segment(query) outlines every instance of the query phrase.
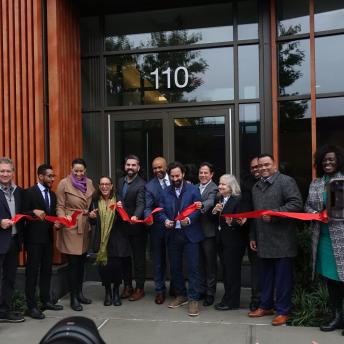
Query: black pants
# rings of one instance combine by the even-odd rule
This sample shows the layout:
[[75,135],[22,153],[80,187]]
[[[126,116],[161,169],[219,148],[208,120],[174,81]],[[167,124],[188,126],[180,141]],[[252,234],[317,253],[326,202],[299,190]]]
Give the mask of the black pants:
[[0,312],[6,312],[11,310],[12,300],[13,295],[15,286],[16,274],[18,263],[19,244],[17,236],[13,236],[11,240],[10,247],[7,253],[3,254],[0,254],[0,274],[1,278],[0,285]]
[[249,244],[247,247],[247,252],[250,263],[251,279],[251,302],[256,303],[254,304],[259,305],[261,296],[261,287],[260,266],[260,258],[258,257],[257,252],[254,251],[250,249]]
[[326,281],[329,294],[329,298],[330,304],[332,309],[337,311],[339,312],[343,312],[343,308],[344,288],[344,284],[343,282],[330,279],[326,278]]
[[68,255],[69,269],[69,278],[70,290],[72,293],[76,293],[80,291],[81,291],[84,277],[84,267],[86,260],[86,253],[85,253],[81,255]]
[[30,243],[26,245],[27,254],[26,275],[25,293],[26,297],[27,305],[29,309],[37,307],[36,294],[36,288],[39,275],[39,281],[40,299],[43,304],[51,301],[50,294],[51,275],[52,269],[52,243],[40,244],[30,244]]
[[103,286],[107,286],[113,283],[115,287],[117,287],[121,284],[122,278],[122,262],[123,258],[119,257],[108,257],[107,264],[103,266],[101,264],[99,267],[99,272]]
[[[145,279],[146,257],[146,250],[147,234],[145,230],[138,235],[129,235],[128,237],[129,241],[132,251],[133,256],[134,274],[135,279],[136,283],[136,288],[144,288]],[[125,257],[122,262],[124,285],[132,285],[132,266],[130,257]]]
[[217,274],[217,250],[216,237],[211,237],[209,238],[205,238],[200,244],[200,272],[202,281],[200,293],[207,295],[214,296],[216,292]]

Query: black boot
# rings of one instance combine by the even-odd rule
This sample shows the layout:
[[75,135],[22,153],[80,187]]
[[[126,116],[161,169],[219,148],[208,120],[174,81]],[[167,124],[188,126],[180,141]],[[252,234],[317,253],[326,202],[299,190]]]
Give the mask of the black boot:
[[342,311],[338,310],[334,311],[334,316],[330,321],[330,322],[321,326],[320,325],[320,330],[326,332],[334,331],[334,330],[338,329],[343,328],[344,323],[343,322],[343,315]]
[[110,306],[112,303],[112,296],[111,285],[105,285],[105,293],[104,306]]
[[119,294],[119,287],[114,286],[113,291],[113,305],[116,306],[121,306],[122,304],[121,298]]
[[77,295],[78,301],[83,304],[91,304],[92,302],[92,300],[87,298],[83,295],[82,288],[83,287],[80,287]]
[[75,292],[71,292],[70,297],[70,304],[71,308],[75,311],[82,311],[83,309],[83,308],[79,301]]

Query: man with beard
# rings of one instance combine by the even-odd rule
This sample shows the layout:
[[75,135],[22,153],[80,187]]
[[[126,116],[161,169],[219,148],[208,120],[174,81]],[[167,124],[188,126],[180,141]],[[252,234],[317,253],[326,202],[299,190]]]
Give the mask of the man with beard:
[[[163,208],[162,212],[158,213],[157,217],[165,227],[167,232],[167,244],[172,276],[176,293],[176,298],[167,306],[170,308],[176,308],[188,303],[188,313],[191,317],[199,315],[199,295],[200,285],[199,262],[199,242],[205,238],[200,224],[200,211],[197,210],[179,221],[175,220],[176,216],[182,212],[187,207],[196,202],[200,203],[201,199],[200,193],[197,187],[189,183],[186,183],[184,179],[185,173],[185,168],[180,162],[173,162],[168,167],[168,173],[171,181],[171,185],[165,189],[161,197],[159,206]],[[186,290],[183,272],[183,259],[184,255],[188,270],[188,291]]]
[[[251,270],[251,301],[249,306],[251,311],[255,310],[259,307],[260,299],[260,289],[261,291],[260,283],[259,260],[257,252],[251,249],[249,243],[249,236],[252,240],[256,240],[256,236],[255,221],[249,219],[243,227],[242,229],[247,231],[247,249],[248,257],[250,262]],[[244,205],[244,209],[248,211],[252,210],[253,206],[252,201],[252,189],[255,183],[260,180],[260,175],[258,167],[258,157],[253,157],[250,162],[250,169],[249,173],[246,177],[242,178],[241,188],[242,192],[242,201]]]
[[[165,300],[166,288],[165,283],[166,261],[166,248],[165,225],[157,221],[148,224],[150,228],[151,247],[153,256],[155,289],[156,293],[155,300],[155,304],[163,304]],[[145,206],[144,217],[147,217],[151,213],[153,209],[159,206],[159,200],[164,189],[165,189],[171,184],[167,172],[167,161],[162,157],[156,157],[152,163],[152,168],[154,176],[145,186]]]
[[[146,230],[143,224],[130,224],[122,221],[121,226],[125,227],[123,232],[127,233],[131,248],[133,257],[134,268],[136,287],[133,291],[132,280],[132,264],[130,258],[124,260],[123,272],[124,288],[121,297],[125,299],[129,297],[129,301],[135,301],[141,299],[144,295],[145,272],[146,258],[145,259],[147,237]],[[128,155],[125,159],[125,163],[124,168],[126,175],[119,179],[117,186],[117,206],[123,208],[132,220],[139,220],[143,215],[145,204],[145,182],[138,174],[140,167],[140,163],[139,158],[135,155]]]
[[[26,276],[25,290],[27,306],[27,315],[34,319],[41,319],[46,318],[42,310],[62,310],[63,306],[52,304],[50,296],[50,288],[52,268],[53,244],[53,223],[44,220],[45,215],[56,216],[56,195],[51,190],[55,177],[54,173],[50,165],[44,164],[37,168],[38,183],[34,186],[25,190],[24,197],[24,204],[23,206],[25,213],[39,217],[42,221],[28,221],[25,229],[24,236],[25,247],[27,251]],[[41,311],[38,307],[36,297],[36,288],[39,275],[39,286],[40,298],[42,306]]]

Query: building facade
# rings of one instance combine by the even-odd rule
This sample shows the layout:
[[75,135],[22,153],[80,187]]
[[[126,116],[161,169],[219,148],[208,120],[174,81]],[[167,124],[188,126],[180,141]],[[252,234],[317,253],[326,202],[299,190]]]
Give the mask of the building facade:
[[[0,154],[12,157],[17,165],[17,183],[25,187],[34,183],[36,166],[44,161],[52,163],[59,179],[69,172],[71,159],[82,155],[88,163],[88,173],[93,180],[106,173],[116,178],[121,174],[124,155],[134,153],[140,156],[144,178],[151,178],[150,163],[156,155],[164,155],[169,161],[180,160],[188,167],[188,179],[196,180],[198,164],[206,159],[216,165],[216,177],[227,171],[241,177],[246,172],[250,158],[262,151],[272,153],[283,171],[295,177],[304,195],[313,176],[312,157],[317,147],[327,143],[344,145],[344,2],[332,0],[291,0],[175,1],[167,4],[151,1],[120,3],[103,0],[1,0],[0,71]],[[61,257],[56,253],[55,262],[61,262]]]

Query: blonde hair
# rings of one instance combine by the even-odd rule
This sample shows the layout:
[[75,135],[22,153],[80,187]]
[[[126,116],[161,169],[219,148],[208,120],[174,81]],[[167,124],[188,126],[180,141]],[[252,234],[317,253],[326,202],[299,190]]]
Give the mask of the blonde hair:
[[222,178],[227,185],[228,185],[231,190],[231,194],[234,196],[238,196],[241,194],[241,190],[239,185],[237,181],[235,176],[231,174],[225,174],[220,177],[220,181]]

